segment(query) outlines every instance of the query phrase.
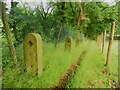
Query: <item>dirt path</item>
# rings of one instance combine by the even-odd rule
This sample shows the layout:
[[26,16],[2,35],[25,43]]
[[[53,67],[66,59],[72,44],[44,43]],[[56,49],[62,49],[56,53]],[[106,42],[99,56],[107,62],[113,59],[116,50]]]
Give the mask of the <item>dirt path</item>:
[[60,88],[65,88],[67,83],[68,83],[68,79],[70,79],[70,76],[73,75],[74,75],[74,73],[78,66],[80,66],[81,62],[84,57],[86,53],[86,51],[83,51],[80,55],[79,60],[78,58],[77,62],[73,63],[67,71],[66,74],[61,77],[58,83],[54,84],[51,88],[55,88],[53,89]]

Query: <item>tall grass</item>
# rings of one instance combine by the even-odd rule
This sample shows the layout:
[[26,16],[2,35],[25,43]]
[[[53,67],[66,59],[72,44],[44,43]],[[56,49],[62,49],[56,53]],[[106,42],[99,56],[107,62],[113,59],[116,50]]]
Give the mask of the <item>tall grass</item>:
[[[119,65],[118,60],[118,55],[119,57],[118,52],[118,43],[119,41],[118,40],[114,40],[113,44],[112,42],[112,47],[110,59],[110,65],[107,67],[109,71],[111,74],[109,78],[112,80],[115,80],[113,81],[118,82],[118,63]],[[106,45],[106,49],[104,55],[105,53],[105,57],[107,54],[108,44],[110,42],[107,41]],[[105,59],[106,59],[107,58],[105,58]]]
[[116,73],[118,73],[116,69],[117,68],[116,64],[118,64],[117,60],[115,63],[116,57],[111,57],[111,67],[108,67],[108,68],[110,71],[111,75],[109,76],[102,74],[101,71],[106,68],[104,65],[105,63],[105,55],[103,56],[100,51],[98,47],[94,41],[88,41],[90,40],[84,41],[79,45],[76,48],[75,43],[73,39],[72,45],[71,52],[65,52],[64,49],[64,42],[59,44],[58,47],[54,47],[54,44],[50,43],[46,43],[48,44],[43,43],[43,48],[42,46],[43,54],[42,52],[43,57],[42,61],[43,65],[43,72],[41,76],[32,76],[28,74],[24,71],[23,64],[24,64],[23,53],[23,45],[19,45],[16,49],[18,57],[18,64],[17,68],[13,69],[11,68],[12,64],[10,59],[9,57],[10,53],[6,50],[8,49],[4,49],[3,55],[5,55],[4,59],[6,57],[7,57],[8,63],[5,64],[3,70],[3,79],[2,77],[3,83],[3,88],[49,88],[53,85],[58,82],[61,77],[65,74],[67,70],[70,66],[73,63],[78,59],[82,51],[86,50],[87,52],[80,66],[78,67],[73,76],[71,76],[69,82],[67,86],[69,88],[77,88],[100,87],[110,87],[109,84],[108,79],[118,80]]
[[[3,87],[7,87],[8,88],[12,87],[17,88],[23,88],[21,87],[28,88],[44,88],[48,88],[52,86],[54,84],[58,82],[61,76],[65,74],[67,70],[73,62],[74,62],[78,59],[80,54],[85,48],[81,47],[84,46],[85,46],[85,42],[81,43],[78,47],[75,46],[75,42],[73,40],[72,45],[71,52],[68,52],[64,51],[64,43],[60,43],[59,46],[55,48],[53,43],[45,44],[43,42],[43,54],[42,52],[43,58],[42,62],[43,64],[43,72],[41,76],[38,76],[34,77],[26,73],[22,70],[22,65],[21,65],[17,68],[13,70],[11,69],[9,65],[7,66],[9,67],[5,67],[3,75]],[[18,57],[19,57],[19,62],[20,64],[23,63],[23,46],[21,45],[16,48]]]
[[[104,66],[106,61],[105,56],[106,58],[106,54],[104,55],[101,54],[101,52],[95,42],[91,42],[93,43],[90,43],[88,48],[87,49],[87,53],[85,57],[82,61],[81,65],[78,68],[74,76],[71,77],[67,86],[69,88],[110,88],[111,86],[109,85],[110,81],[114,80],[116,83],[118,80],[118,63],[117,58],[119,56],[115,55],[118,56],[116,57],[113,55],[118,53],[116,51],[117,47],[116,49],[116,45],[114,42],[113,46],[112,51],[113,49],[111,56],[111,62],[109,66],[107,67]],[[108,75],[102,74],[102,70],[105,70],[103,69],[107,69],[110,74],[111,75]]]

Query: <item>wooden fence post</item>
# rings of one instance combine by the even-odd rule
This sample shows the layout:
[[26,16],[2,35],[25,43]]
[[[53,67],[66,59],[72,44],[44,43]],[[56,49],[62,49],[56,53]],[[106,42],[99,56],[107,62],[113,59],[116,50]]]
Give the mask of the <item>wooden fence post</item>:
[[102,49],[102,53],[104,53],[105,44],[106,40],[106,31],[105,29],[103,36],[103,40]]
[[108,49],[106,62],[106,66],[110,64],[110,57],[112,46],[112,44],[114,37],[115,24],[114,20],[112,23],[111,30],[109,37],[109,44]]

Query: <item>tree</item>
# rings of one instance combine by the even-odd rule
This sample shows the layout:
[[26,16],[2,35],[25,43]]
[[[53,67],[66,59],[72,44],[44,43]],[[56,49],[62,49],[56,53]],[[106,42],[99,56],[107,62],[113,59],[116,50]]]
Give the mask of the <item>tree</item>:
[[81,2],[78,2],[78,6],[80,10],[79,13],[78,21],[77,26],[77,27],[79,30],[82,20],[84,20],[84,17],[83,10]]
[[12,19],[11,22],[11,28],[13,28],[13,30],[16,41],[15,45],[18,44],[19,39],[18,39],[17,26],[15,25],[17,25],[16,21],[17,23],[17,18],[15,17],[16,15],[15,16],[16,12],[15,14],[16,7],[18,3],[19,2],[13,2],[15,1],[11,0],[11,8],[10,15],[11,13],[10,18]]
[[84,12],[88,14],[87,15],[86,17],[90,19],[90,23],[88,23],[86,28],[88,29],[84,29],[85,34],[89,37],[92,38],[99,36],[100,34],[106,30],[107,32],[110,31],[110,24],[112,20],[117,21],[118,16],[117,14],[117,10],[118,10],[116,6],[117,5],[111,6],[110,7],[107,3],[103,2],[93,2],[89,3],[85,3],[84,7],[83,8]]
[[65,14],[66,2],[61,2],[61,12],[60,10],[61,14],[60,14],[62,18],[61,19],[61,25],[58,35],[58,41],[59,43],[59,39],[60,37],[61,31],[64,31],[64,26],[66,17]]
[[4,2],[2,2],[2,21],[3,23],[6,36],[9,46],[11,54],[13,61],[13,62],[16,66],[17,62],[17,58],[15,50],[13,43],[11,34],[9,29],[9,25],[8,24],[6,15],[5,6]]

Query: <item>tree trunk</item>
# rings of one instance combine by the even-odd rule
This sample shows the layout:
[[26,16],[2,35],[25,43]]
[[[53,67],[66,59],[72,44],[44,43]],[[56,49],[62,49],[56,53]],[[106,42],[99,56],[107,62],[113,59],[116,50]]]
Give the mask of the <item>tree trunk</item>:
[[78,20],[77,25],[78,30],[79,29],[81,24],[82,19],[81,21],[83,15],[83,11],[82,7],[81,2],[78,2],[78,5],[80,9]]
[[64,27],[64,23],[61,23],[61,26],[58,34],[58,38],[57,39],[59,43],[60,40],[60,36],[61,32]]
[[[12,27],[14,32],[14,35],[17,43],[19,41],[17,33],[16,23],[14,19]],[[15,14],[14,12],[14,8],[15,8],[17,4],[14,4],[16,3],[12,1],[14,0],[11,0],[11,12],[13,19]],[[15,46],[17,44],[16,42]]]
[[9,25],[8,24],[5,10],[5,5],[3,1],[2,3],[2,20],[4,27],[5,32],[8,43],[10,50],[13,61],[13,62],[16,66],[17,60],[17,58],[15,50],[13,43],[11,34],[9,29]]
[[114,38],[114,34],[115,26],[115,22],[113,21],[112,23],[111,30],[109,38],[109,44],[108,49],[106,62],[106,66],[110,64],[110,56],[112,47],[112,43]]
[[81,14],[79,14],[77,25],[78,30],[80,28],[81,20]]
[[102,53],[104,53],[105,44],[106,40],[106,31],[105,29],[103,36],[103,42],[102,49]]
[[80,10],[79,13],[77,24],[77,28],[79,32],[78,34],[78,38],[80,38],[81,30],[80,29],[81,23],[83,19],[83,15],[84,17],[83,13],[83,9],[81,3],[82,2],[78,2],[78,6]]
[[66,2],[60,2],[62,3],[61,12],[61,17],[62,15],[61,22],[61,26],[59,31],[57,40],[59,44],[60,39],[61,31],[64,30],[65,17],[65,14]]

